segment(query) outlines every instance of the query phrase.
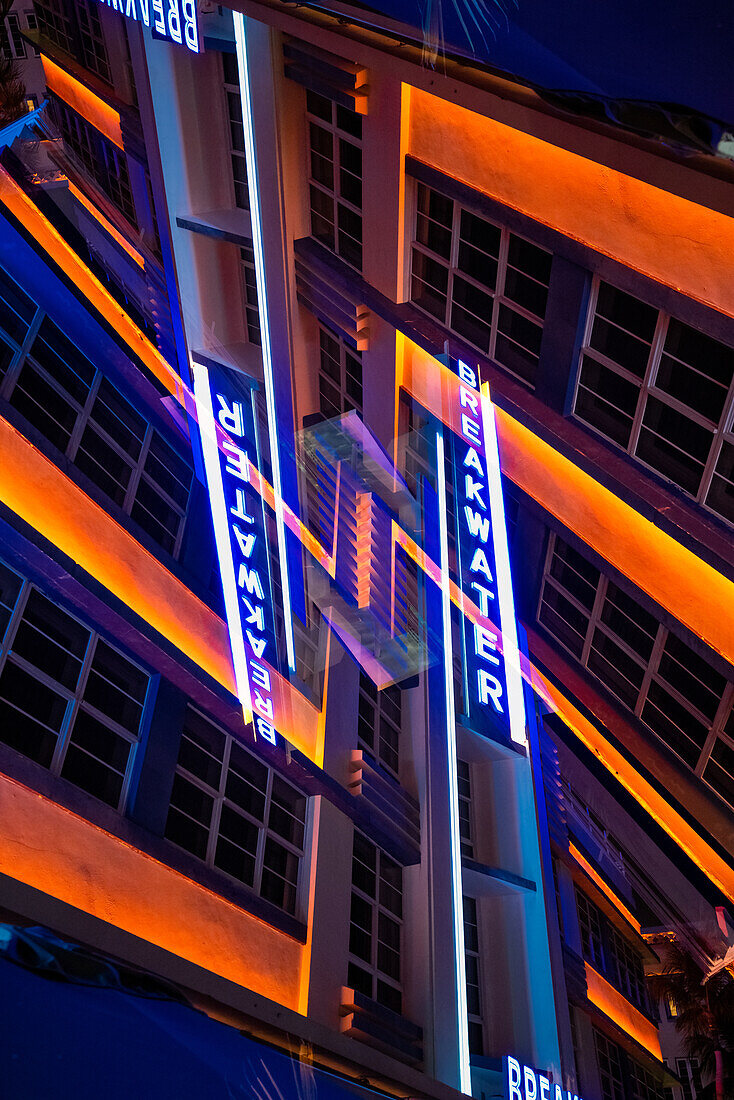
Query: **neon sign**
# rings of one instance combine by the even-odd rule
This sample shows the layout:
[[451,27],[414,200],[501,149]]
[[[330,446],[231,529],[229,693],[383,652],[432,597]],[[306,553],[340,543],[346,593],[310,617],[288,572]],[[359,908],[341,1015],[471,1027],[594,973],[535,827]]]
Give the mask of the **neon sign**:
[[522,745],[526,743],[524,706],[499,460],[494,413],[486,384],[480,389],[476,372],[465,363],[459,360],[458,407],[454,410],[456,489],[458,508],[460,577],[462,591],[478,606],[482,616],[501,623],[501,646],[497,634],[465,617],[465,645],[469,670],[469,716],[480,731],[489,721],[500,724],[512,741]]
[[185,44],[188,49],[196,53],[200,52],[200,39],[197,19],[196,0],[100,0],[100,2],[132,20],[142,22],[144,26],[151,27],[155,35],[172,41],[178,44]]
[[277,656],[270,590],[263,500],[254,483],[250,440],[254,438],[253,410],[222,379],[214,387],[206,367],[194,361],[192,365],[197,410],[231,645],[236,683],[246,725],[254,722],[254,734],[273,744],[279,743],[275,726],[276,692],[273,671]]
[[[517,1060],[509,1055],[503,1059],[503,1071],[506,1100],[564,1100],[564,1089],[558,1084],[553,1084],[548,1076],[539,1073],[529,1066],[523,1065]],[[565,1100],[581,1100],[576,1094],[566,1091]]]

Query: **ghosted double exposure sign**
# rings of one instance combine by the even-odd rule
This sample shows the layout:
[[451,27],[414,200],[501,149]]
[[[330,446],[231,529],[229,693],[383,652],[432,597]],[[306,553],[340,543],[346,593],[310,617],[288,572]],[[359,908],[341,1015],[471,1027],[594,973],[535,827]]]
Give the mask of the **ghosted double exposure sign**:
[[458,564],[462,593],[479,614],[465,613],[464,618],[467,699],[466,710],[472,727],[483,733],[500,732],[502,736],[524,746],[526,739],[523,695],[520,675],[517,636],[494,412],[487,387],[480,387],[477,371],[459,360],[458,367],[459,384],[455,392],[453,410],[455,485],[458,539]]
[[101,0],[99,1],[128,19],[139,21],[145,26],[151,28],[155,37],[167,39],[175,43],[184,45],[193,52],[200,52],[200,39],[197,19],[196,0]]
[[223,371],[212,375],[203,364],[193,363],[194,386],[199,424],[237,686],[246,724],[253,723],[254,735],[276,745],[277,673],[277,655],[263,496],[257,459],[254,417],[250,392],[237,375],[230,376]]

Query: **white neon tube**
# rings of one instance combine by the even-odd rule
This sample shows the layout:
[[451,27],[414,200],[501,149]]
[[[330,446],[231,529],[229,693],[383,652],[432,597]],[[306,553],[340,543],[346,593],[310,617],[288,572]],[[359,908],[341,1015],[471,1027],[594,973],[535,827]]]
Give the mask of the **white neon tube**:
[[286,548],[286,540],[275,397],[262,233],[262,221],[255,147],[249,72],[246,43],[245,18],[242,13],[234,11],[233,17],[238,66],[243,122],[256,280],[259,310],[266,403],[272,467],[275,512],[288,666],[293,673],[296,669],[294,636]]
[[252,697],[241,623],[240,608],[229,529],[229,518],[225,499],[208,371],[204,365],[191,361],[194,386],[194,392],[217,551],[221,573],[226,613],[238,696],[242,704],[245,724],[249,725],[253,719]]
[[443,433],[440,427],[437,432],[437,476],[438,494],[442,609],[447,749],[449,788],[449,809],[455,961],[458,1029],[460,1085],[462,1093],[471,1095],[471,1071],[469,1046],[463,915],[463,897],[456,742],[456,733],[453,666],[447,508]]
[[520,665],[519,650],[502,486],[498,443],[494,410],[489,394],[489,385],[484,381],[480,392],[487,473],[495,559],[502,639],[510,725],[510,735],[513,742],[525,746],[527,742],[524,698]]

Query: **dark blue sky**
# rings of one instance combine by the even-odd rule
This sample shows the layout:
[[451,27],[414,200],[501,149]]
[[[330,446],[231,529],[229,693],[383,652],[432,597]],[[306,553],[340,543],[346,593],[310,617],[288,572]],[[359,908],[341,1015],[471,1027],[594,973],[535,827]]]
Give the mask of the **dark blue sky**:
[[[427,4],[440,5],[447,48],[473,55],[495,67],[548,89],[592,92],[612,98],[642,99],[680,104],[734,124],[734,0],[519,0],[434,0],[370,0],[369,6],[420,28]],[[480,6],[499,19],[499,27],[483,41],[468,13]],[[470,43],[460,16],[473,35]]]

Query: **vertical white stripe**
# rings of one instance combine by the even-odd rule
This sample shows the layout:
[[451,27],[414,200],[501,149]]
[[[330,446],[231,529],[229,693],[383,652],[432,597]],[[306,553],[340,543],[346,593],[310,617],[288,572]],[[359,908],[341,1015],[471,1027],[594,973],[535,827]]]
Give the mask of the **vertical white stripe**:
[[456,742],[456,730],[453,665],[447,510],[443,431],[441,427],[437,431],[437,475],[438,495],[442,608],[447,750],[449,789],[449,817],[451,856],[452,900],[454,931],[460,1086],[462,1092],[471,1095],[471,1073],[469,1047],[463,915],[463,897]]
[[280,574],[288,666],[295,673],[295,647],[288,571],[279,448],[278,427],[276,415],[274,384],[262,234],[262,216],[259,192],[246,39],[245,18],[242,13],[234,11],[233,16],[241,96],[254,258],[259,311],[267,413],[270,444]]
[[481,403],[492,529],[498,593],[510,727],[511,741],[524,746],[527,742],[524,700],[510,563],[494,407],[490,399],[488,382],[481,385]]

